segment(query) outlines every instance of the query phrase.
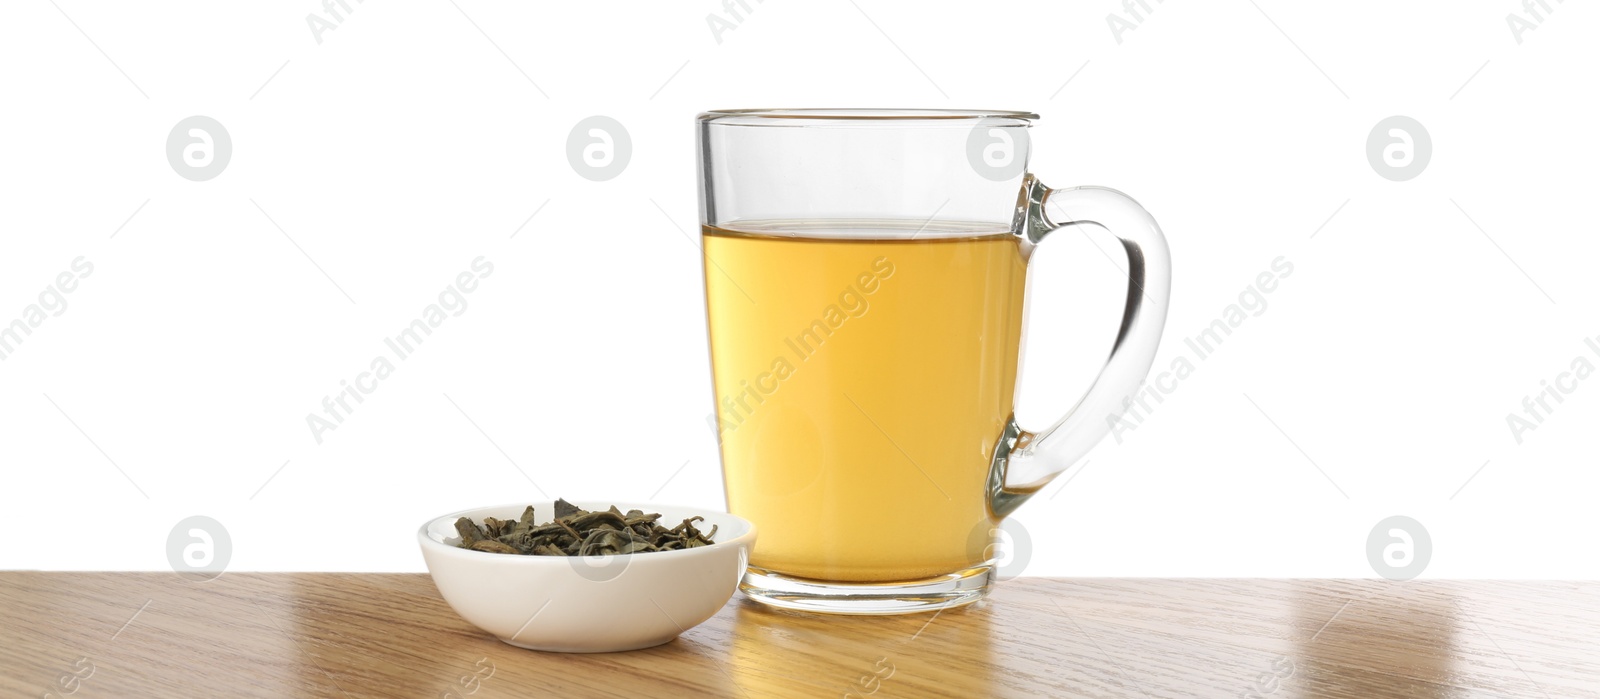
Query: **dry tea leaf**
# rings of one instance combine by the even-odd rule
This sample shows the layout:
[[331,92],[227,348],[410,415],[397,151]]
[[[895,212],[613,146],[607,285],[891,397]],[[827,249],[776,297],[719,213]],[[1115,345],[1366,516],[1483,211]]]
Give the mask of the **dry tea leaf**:
[[691,548],[713,544],[716,526],[709,532],[702,532],[693,524],[704,517],[692,517],[669,529],[658,524],[661,514],[631,510],[625,513],[613,506],[606,510],[586,511],[562,499],[554,503],[554,520],[538,525],[534,507],[528,506],[516,521],[485,518],[482,527],[465,516],[454,524],[461,537],[460,547],[494,553],[555,556],[619,555]]
[[515,554],[520,552],[518,550],[508,545],[495,540],[481,540],[473,543],[470,547],[474,550],[496,553],[506,553]]
[[487,539],[488,535],[469,518],[463,517],[456,520],[455,527],[462,539],[461,547],[470,548],[474,542]]

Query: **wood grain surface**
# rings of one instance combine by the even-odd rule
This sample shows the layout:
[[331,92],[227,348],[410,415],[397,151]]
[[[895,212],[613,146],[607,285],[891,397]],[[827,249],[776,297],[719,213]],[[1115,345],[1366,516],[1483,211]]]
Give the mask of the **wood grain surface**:
[[1197,579],[1020,579],[1001,583],[989,600],[936,614],[885,617],[813,616],[774,611],[737,597],[714,618],[662,647],[625,653],[574,656],[533,652],[504,645],[455,617],[424,574],[230,574],[197,583],[174,574],[0,572],[0,695],[24,697],[677,697],[1012,697],[1600,697],[1600,583]]

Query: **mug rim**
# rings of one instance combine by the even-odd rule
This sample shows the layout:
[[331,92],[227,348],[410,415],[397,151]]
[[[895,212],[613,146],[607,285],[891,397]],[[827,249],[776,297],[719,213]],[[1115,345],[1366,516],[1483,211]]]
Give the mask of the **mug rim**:
[[755,109],[719,109],[702,112],[696,117],[699,122],[732,125],[790,125],[794,126],[819,125],[830,122],[844,122],[862,125],[881,122],[968,122],[981,120],[1016,122],[1012,125],[1027,126],[1041,117],[1033,112],[1005,110],[897,108],[759,108]]

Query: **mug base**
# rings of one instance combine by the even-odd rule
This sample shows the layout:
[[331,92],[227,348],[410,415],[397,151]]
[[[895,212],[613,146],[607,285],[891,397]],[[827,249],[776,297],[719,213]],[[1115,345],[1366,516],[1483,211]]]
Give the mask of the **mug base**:
[[794,577],[763,569],[748,566],[738,589],[751,599],[776,608],[817,613],[862,615],[888,615],[938,611],[977,602],[988,594],[994,579],[993,565],[985,564],[931,578],[881,583],[853,583],[824,581]]

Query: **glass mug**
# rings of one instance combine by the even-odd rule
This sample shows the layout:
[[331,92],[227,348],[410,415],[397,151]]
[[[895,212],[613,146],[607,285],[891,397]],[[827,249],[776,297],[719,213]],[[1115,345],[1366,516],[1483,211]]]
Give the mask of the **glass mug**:
[[[1124,397],[1135,391],[1149,371],[1160,338],[1171,279],[1167,245],[1155,221],[1132,199],[1106,188],[1049,189],[1028,173],[1028,130],[1038,115],[1013,111],[791,109],[714,111],[699,115],[697,125],[704,273],[717,431],[729,511],[754,522],[760,533],[740,589],[767,605],[812,611],[875,614],[923,611],[973,602],[987,593],[994,577],[998,522],[1105,437]],[[1015,424],[1013,408],[1031,251],[1055,230],[1083,224],[1103,228],[1119,239],[1130,263],[1121,329],[1102,373],[1077,405],[1053,427],[1034,433]]]

